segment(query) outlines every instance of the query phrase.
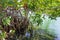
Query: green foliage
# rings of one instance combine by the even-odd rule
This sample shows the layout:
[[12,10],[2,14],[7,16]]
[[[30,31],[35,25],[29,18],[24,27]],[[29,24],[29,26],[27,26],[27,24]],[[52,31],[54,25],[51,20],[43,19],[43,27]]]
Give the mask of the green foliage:
[[7,25],[5,26],[10,25],[11,20],[11,16],[7,17],[2,19],[3,25]]
[[58,0],[22,0],[18,2],[18,0],[5,0],[7,1],[3,0],[0,0],[0,4],[3,8],[9,6],[14,6],[17,10],[19,7],[23,7],[25,3],[26,4],[27,4],[29,9],[33,10],[35,12],[39,12],[39,14],[45,13],[49,15],[51,19],[52,18],[55,18],[59,16],[60,16],[59,12],[60,14],[60,8],[59,4],[60,6],[60,1]]
[[[42,17],[38,14],[32,14],[30,17],[31,22],[34,24],[35,23],[39,24],[37,25],[41,24],[42,20],[40,17]],[[32,21],[33,21],[34,22],[32,22]]]
[[[32,38],[32,40],[54,40],[55,37],[54,34],[52,36],[52,32],[48,31],[49,30],[48,26],[49,27],[50,22],[51,21],[46,19],[44,23],[45,24],[42,24],[43,20],[41,19],[41,15],[44,14],[48,15],[50,18],[55,19],[55,18],[60,16],[60,0],[20,0],[22,1],[14,0],[0,0],[0,7],[3,7],[1,8],[0,9],[0,18],[2,18],[2,21],[3,25],[7,25],[5,26],[10,25],[11,19],[11,17],[9,15],[8,17],[4,17],[5,12],[4,14],[2,11],[3,9],[4,11],[7,6],[14,6],[12,7],[16,8],[16,10],[20,8],[23,8],[26,6],[28,7],[26,9],[32,12],[31,14],[33,15],[30,15],[29,20],[30,18],[29,22],[30,21],[32,25],[28,25],[31,26],[34,33],[33,35],[34,35]],[[5,38],[5,34],[3,33],[1,34],[0,34],[3,38],[3,35]],[[26,15],[24,13],[27,13],[29,11],[24,12],[26,11],[23,9],[24,11],[23,14]],[[11,33],[15,31],[14,30],[12,31],[11,32]],[[45,29],[42,28],[45,27]],[[29,29],[31,29],[30,27]],[[34,12],[34,13],[33,14],[33,12]],[[29,15],[28,14],[28,16],[29,16]],[[28,31],[28,30],[27,29],[27,31]],[[42,31],[43,31],[43,32],[42,33]],[[51,33],[51,34],[50,35],[50,33]]]
[[4,39],[6,36],[6,32],[4,32],[0,30],[2,33],[0,33],[0,40],[4,40]]
[[26,0],[22,0],[23,4],[24,3],[26,2],[28,6],[28,8],[36,12],[39,12],[39,14],[44,13],[45,13],[51,17],[49,18],[53,18],[52,19],[57,17],[60,16],[59,12],[60,13],[59,9],[60,11],[60,7],[59,4],[60,6],[60,1],[58,0],[28,0],[30,1]]

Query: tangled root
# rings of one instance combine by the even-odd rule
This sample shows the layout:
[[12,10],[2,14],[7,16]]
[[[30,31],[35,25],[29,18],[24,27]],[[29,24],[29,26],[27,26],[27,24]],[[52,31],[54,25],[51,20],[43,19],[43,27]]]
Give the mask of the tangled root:
[[[27,29],[29,24],[29,20],[24,16],[23,17],[20,11],[21,10],[17,10],[12,7],[8,7],[2,12],[5,12],[6,13],[3,18],[10,16],[11,16],[11,18],[10,25],[3,25],[2,18],[0,20],[0,24],[5,32],[9,34],[10,32],[10,30],[15,30],[15,34],[16,36],[23,35],[25,34],[26,30]],[[8,36],[9,36],[9,35],[8,34]]]

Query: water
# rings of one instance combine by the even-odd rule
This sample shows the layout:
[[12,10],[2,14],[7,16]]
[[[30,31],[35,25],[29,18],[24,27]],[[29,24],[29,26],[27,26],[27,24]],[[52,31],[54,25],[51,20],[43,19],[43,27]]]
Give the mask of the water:
[[60,40],[60,17],[59,17],[55,19],[57,19],[58,20],[53,20],[51,23],[50,28],[55,30],[55,32],[57,36],[58,37],[54,40]]
[[55,23],[55,28],[57,36],[57,39],[55,40],[60,40],[60,18],[57,18],[57,21]]
[[56,20],[52,20],[47,17],[45,17],[47,18],[42,21],[44,21],[43,26],[43,28],[46,28],[46,26],[49,26],[49,29],[54,29],[52,30],[53,32],[52,35],[55,31],[56,36],[58,37],[54,39],[56,40],[60,40],[60,17],[57,17]]

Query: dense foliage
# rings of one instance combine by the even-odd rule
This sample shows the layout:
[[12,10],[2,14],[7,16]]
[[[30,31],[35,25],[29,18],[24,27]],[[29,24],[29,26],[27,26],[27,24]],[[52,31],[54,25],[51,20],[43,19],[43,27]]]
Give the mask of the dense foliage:
[[[60,3],[60,0],[0,0],[0,33],[1,31],[0,35],[0,39],[2,40],[6,38],[8,39],[6,40],[15,40],[14,38],[21,40],[26,40],[24,39],[29,40],[54,40],[55,37],[53,33],[53,35],[49,33],[51,33],[52,32],[48,31],[47,32],[49,25],[48,21],[46,24],[48,24],[43,26],[46,26],[44,30],[42,27],[43,27],[42,23],[43,25],[43,18],[44,20],[46,15],[50,17],[48,18],[54,19],[55,19],[55,18],[60,16],[60,5],[59,7]],[[12,39],[9,37],[12,36]],[[42,15],[43,13],[43,17]]]

